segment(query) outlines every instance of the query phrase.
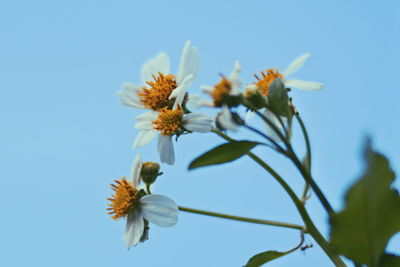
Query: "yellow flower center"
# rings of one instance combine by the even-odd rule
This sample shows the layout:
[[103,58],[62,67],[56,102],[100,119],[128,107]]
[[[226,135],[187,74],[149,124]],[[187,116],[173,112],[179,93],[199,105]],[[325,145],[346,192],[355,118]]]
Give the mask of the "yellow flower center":
[[160,131],[162,135],[166,136],[175,134],[177,132],[182,129],[182,125],[183,111],[179,108],[175,110],[169,110],[169,109],[165,107],[160,110],[157,120],[152,121],[154,129]]
[[227,78],[223,77],[222,77],[220,82],[218,84],[214,86],[214,90],[212,91],[211,95],[213,99],[214,105],[216,107],[221,107],[224,103],[226,98],[229,94],[231,90],[232,86],[231,83]]
[[262,95],[263,94],[264,96],[268,96],[269,92],[269,88],[271,83],[277,78],[284,78],[284,75],[279,73],[277,69],[275,69],[271,68],[271,69],[266,70],[266,72],[260,72],[260,73],[262,76],[262,78],[260,78],[255,74],[254,73],[255,78],[259,81],[253,83],[259,88],[259,89]]
[[111,188],[116,192],[112,196],[112,198],[107,199],[112,203],[108,204],[109,208],[106,209],[111,211],[107,213],[111,215],[111,217],[115,220],[125,216],[139,204],[139,192],[130,182],[126,181],[125,176],[119,180],[115,180],[115,184],[111,184]]
[[159,72],[157,77],[152,74],[154,81],[149,81],[145,82],[150,86],[150,89],[143,87],[141,92],[138,93],[140,100],[145,107],[154,110],[160,110],[161,108],[168,107],[170,102],[169,97],[172,91],[177,88],[177,84],[175,76],[172,74],[164,75]]

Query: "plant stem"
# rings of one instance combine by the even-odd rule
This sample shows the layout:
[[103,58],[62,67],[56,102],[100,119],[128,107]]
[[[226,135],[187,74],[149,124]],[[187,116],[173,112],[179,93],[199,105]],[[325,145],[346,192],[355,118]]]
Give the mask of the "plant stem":
[[333,214],[334,212],[332,207],[327,199],[313,179],[309,171],[306,170],[303,165],[298,158],[292,147],[290,143],[283,135],[273,122],[272,122],[257,110],[252,104],[246,101],[242,104],[246,107],[252,110],[270,127],[271,127],[285,145],[287,148],[287,157],[289,157],[296,166],[302,175],[305,182],[309,184],[317,196],[321,203],[325,209],[329,214]]
[[[279,174],[271,167],[257,156],[251,152],[246,154],[273,176],[277,182],[281,185],[292,200],[296,207],[306,226],[306,231],[310,234],[336,266],[342,267],[346,266],[339,256],[333,251],[329,244],[322,235],[316,227],[312,221],[308,213],[303,204],[291,188]],[[218,130],[216,129],[211,130],[226,140],[231,142],[235,140]]]
[[[312,160],[311,151],[311,147],[309,137],[305,126],[299,114],[295,112],[295,116],[301,128],[304,138],[305,141],[307,154],[306,155],[306,165],[309,172],[311,173],[311,166]],[[307,182],[306,181],[302,195],[302,201],[305,203],[307,199],[307,194],[310,187],[309,183]]]
[[259,219],[244,217],[226,214],[208,211],[179,206],[179,210],[182,211],[199,214],[227,219],[246,222],[251,223],[267,225],[280,227],[289,228],[295,229],[303,231],[305,230],[305,227],[300,225],[293,224],[268,220]]

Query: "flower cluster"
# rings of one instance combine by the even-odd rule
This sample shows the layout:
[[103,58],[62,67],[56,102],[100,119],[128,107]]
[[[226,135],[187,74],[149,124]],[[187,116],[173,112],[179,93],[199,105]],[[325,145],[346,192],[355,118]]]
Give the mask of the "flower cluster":
[[[324,85],[322,83],[292,79],[288,81],[286,78],[294,73],[301,68],[310,56],[309,54],[304,54],[297,58],[282,72],[275,68],[270,68],[253,75],[256,80],[249,84],[243,85],[239,77],[241,69],[239,62],[235,62],[232,73],[228,77],[222,76],[220,82],[213,86],[202,86],[203,91],[213,99],[209,101],[203,99],[197,95],[190,98],[190,105],[197,108],[204,106],[222,108],[222,110],[216,118],[217,127],[223,130],[230,130],[235,131],[243,124],[244,120],[239,117],[235,108],[241,105],[245,106],[248,111],[245,117],[248,119],[252,117],[254,111],[263,109],[263,115],[270,120],[279,129],[285,127],[290,128],[290,123],[291,117],[296,111],[291,99],[288,95],[291,87],[309,91],[313,91],[322,89]],[[276,133],[272,131],[270,126],[266,125],[272,139],[277,140]]]
[[[286,131],[286,138],[290,137],[288,133],[290,128],[291,117],[295,114],[296,110],[288,93],[291,87],[307,90],[317,90],[322,88],[324,84],[298,80],[286,80],[287,77],[296,71],[303,65],[309,54],[305,54],[294,60],[285,71],[281,72],[277,69],[271,68],[254,75],[256,80],[248,84],[243,84],[240,79],[241,66],[239,62],[235,62],[232,73],[228,76],[221,75],[220,81],[215,85],[201,87],[211,100],[202,99],[199,95],[189,95],[188,89],[193,83],[198,73],[198,67],[199,61],[197,48],[187,41],[183,50],[179,67],[175,75],[170,72],[169,57],[164,53],[160,53],[143,66],[141,72],[142,85],[127,83],[123,84],[123,88],[118,94],[122,104],[128,107],[147,110],[135,118],[136,122],[135,127],[139,132],[133,144],[133,150],[150,143],[153,138],[157,136],[157,148],[161,162],[171,165],[175,163],[175,155],[173,143],[173,136],[177,140],[179,136],[196,132],[205,133],[216,130],[212,125],[215,120],[215,126],[221,130],[237,131],[241,126],[247,126],[245,121],[238,111],[241,106],[246,108],[247,118],[255,112],[265,119],[269,128],[274,128],[267,138],[278,147],[277,143],[272,141],[284,135],[275,136],[283,127]],[[126,218],[126,227],[124,239],[128,248],[148,238],[149,222],[162,226],[171,226],[177,223],[178,208],[174,201],[165,196],[151,193],[150,186],[161,174],[159,164],[154,162],[141,162],[139,153],[133,162],[131,173],[128,179],[124,177],[110,185],[114,192],[109,205],[109,213],[113,219]],[[208,107],[221,109],[215,119],[206,114],[189,111],[188,106],[201,107]],[[146,187],[139,186],[142,181]]]
[[199,113],[192,113],[186,108],[186,104],[188,97],[187,89],[191,86],[198,73],[198,69],[199,61],[197,48],[191,45],[191,41],[187,41],[184,47],[181,58],[179,67],[176,75],[170,73],[170,68],[169,57],[164,53],[160,53],[144,65],[141,72],[142,81],[143,85],[136,85],[129,83],[123,84],[123,90],[118,93],[121,103],[129,107],[151,110],[136,117],[137,122],[135,128],[140,130],[133,144],[133,149],[149,144],[154,137],[158,135],[158,141],[157,148],[160,155],[161,162],[172,165],[175,161],[175,156],[172,137],[193,132],[205,133],[211,130],[212,119],[207,115]]

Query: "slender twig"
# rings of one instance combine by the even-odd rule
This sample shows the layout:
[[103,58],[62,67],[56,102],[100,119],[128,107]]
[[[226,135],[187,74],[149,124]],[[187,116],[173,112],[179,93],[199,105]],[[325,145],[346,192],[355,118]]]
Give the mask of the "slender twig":
[[281,227],[296,229],[298,230],[305,231],[305,227],[304,226],[288,223],[275,221],[259,219],[252,218],[239,216],[220,213],[215,212],[196,209],[180,206],[179,205],[179,210],[182,211],[199,214],[204,215],[232,220],[240,221],[245,222],[259,224],[274,226]]

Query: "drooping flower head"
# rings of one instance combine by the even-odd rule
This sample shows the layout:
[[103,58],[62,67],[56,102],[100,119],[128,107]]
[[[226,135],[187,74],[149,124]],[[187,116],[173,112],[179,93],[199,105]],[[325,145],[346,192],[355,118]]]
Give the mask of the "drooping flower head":
[[141,75],[143,85],[135,85],[131,83],[127,83],[123,84],[123,90],[118,92],[121,102],[128,107],[149,109],[156,111],[166,107],[171,109],[175,100],[182,102],[185,96],[187,88],[191,86],[198,73],[198,65],[199,61],[197,48],[191,45],[191,41],[187,41],[183,50],[178,70],[176,75],[170,73],[170,64],[168,56],[162,52],[142,66]]
[[110,216],[114,219],[126,218],[126,225],[124,238],[126,246],[129,248],[133,246],[147,238],[148,222],[151,222],[159,226],[166,227],[172,226],[176,224],[178,219],[178,208],[174,201],[166,196],[154,194],[147,194],[143,189],[139,189],[142,171],[145,164],[141,162],[139,153],[135,158],[132,165],[131,174],[129,180],[124,177],[111,184],[111,188],[114,192],[111,198],[108,199],[110,202],[107,209]]

